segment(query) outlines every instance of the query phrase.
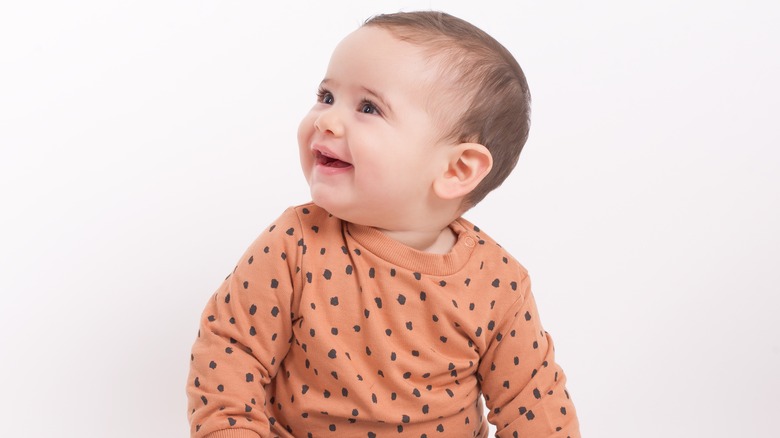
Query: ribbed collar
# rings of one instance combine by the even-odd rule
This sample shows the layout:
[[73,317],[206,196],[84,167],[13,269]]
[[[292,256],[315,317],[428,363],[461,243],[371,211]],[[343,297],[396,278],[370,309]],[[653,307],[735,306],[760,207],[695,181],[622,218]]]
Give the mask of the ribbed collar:
[[429,275],[449,275],[458,271],[464,266],[471,256],[478,240],[463,223],[461,219],[457,219],[448,226],[457,234],[457,241],[448,254],[439,254],[423,252],[403,244],[391,238],[376,228],[344,222],[344,231],[367,250],[388,262],[411,271]]

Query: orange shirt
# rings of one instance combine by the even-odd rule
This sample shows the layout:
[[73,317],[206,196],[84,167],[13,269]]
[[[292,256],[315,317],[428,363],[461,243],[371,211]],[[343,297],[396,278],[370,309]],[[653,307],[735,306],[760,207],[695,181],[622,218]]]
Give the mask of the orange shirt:
[[237,437],[487,437],[481,393],[489,410],[487,419],[497,426],[498,437],[579,437],[577,414],[565,388],[565,376],[554,360],[552,341],[540,324],[527,271],[500,246],[462,217],[450,225],[459,238],[449,254],[424,253],[403,245],[375,229],[341,221],[312,203],[288,209],[256,239],[206,306],[192,353],[187,388],[192,437],[218,438]]

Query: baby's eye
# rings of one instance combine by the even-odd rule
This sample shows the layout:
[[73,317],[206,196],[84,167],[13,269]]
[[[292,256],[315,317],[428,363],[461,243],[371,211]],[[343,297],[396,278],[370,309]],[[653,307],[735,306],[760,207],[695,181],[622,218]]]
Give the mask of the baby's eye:
[[325,90],[320,89],[317,93],[318,102],[319,102],[330,105],[333,104],[334,99],[332,94],[329,92]]
[[381,114],[379,110],[371,101],[367,100],[363,100],[360,107],[360,112],[366,114],[377,114],[377,115]]

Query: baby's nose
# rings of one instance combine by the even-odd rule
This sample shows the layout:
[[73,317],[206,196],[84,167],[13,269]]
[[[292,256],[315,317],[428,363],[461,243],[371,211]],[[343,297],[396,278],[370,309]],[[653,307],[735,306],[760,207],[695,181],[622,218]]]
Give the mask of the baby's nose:
[[322,132],[337,136],[343,135],[344,129],[342,118],[339,113],[339,110],[333,106],[321,112],[319,116],[315,120],[314,124],[316,129]]

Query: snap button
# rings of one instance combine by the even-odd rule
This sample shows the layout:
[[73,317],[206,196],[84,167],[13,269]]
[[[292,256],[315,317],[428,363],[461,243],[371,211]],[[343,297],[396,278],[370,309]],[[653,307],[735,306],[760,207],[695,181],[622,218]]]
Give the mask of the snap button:
[[476,242],[475,241],[472,237],[468,236],[464,239],[464,242],[465,246],[470,247],[470,248],[475,246]]

